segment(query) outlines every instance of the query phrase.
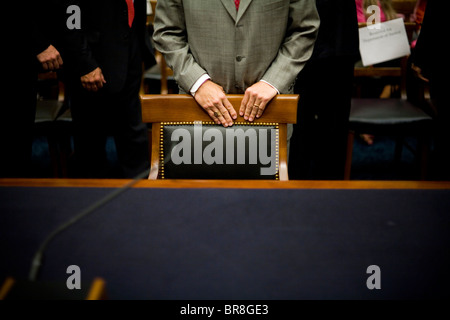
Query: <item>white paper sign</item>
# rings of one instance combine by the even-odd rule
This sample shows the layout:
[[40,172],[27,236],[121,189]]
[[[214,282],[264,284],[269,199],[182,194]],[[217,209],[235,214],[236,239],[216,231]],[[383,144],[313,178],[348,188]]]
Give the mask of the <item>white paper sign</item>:
[[367,66],[399,58],[411,54],[410,46],[403,19],[399,18],[361,28],[359,28],[360,50],[363,65]]

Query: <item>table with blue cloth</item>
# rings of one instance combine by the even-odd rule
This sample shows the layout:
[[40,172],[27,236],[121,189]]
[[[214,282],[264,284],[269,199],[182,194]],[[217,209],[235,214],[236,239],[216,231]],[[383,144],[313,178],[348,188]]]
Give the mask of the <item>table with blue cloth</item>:
[[[448,297],[450,240],[450,184],[442,182],[399,182],[253,181],[151,181],[143,180],[61,232],[50,242],[45,250],[38,281],[66,283],[68,266],[77,265],[80,270],[83,283],[88,283],[98,276],[105,280],[108,299],[183,300],[212,300],[411,299],[440,299]],[[0,284],[8,277],[27,280],[33,255],[46,236],[59,226],[126,183],[119,180],[25,180],[3,179],[0,183]]]

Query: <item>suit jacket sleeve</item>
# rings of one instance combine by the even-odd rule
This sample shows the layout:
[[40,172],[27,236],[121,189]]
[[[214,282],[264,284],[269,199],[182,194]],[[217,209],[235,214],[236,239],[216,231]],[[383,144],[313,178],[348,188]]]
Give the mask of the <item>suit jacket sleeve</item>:
[[99,66],[88,43],[84,29],[86,11],[83,15],[83,3],[79,0],[64,0],[65,6],[76,5],[81,8],[81,18],[82,30],[76,29],[71,30],[67,29],[64,36],[64,45],[67,55],[71,61],[71,68],[80,76],[85,75],[97,68]]
[[188,92],[197,80],[206,72],[195,60],[190,51],[185,24],[185,17],[182,2],[181,0],[166,0],[157,2],[153,37],[155,47],[165,58],[167,64],[173,71],[179,86]]
[[[264,80],[275,86],[282,93],[287,93],[292,91],[295,79],[312,53],[319,23],[319,18],[314,0],[284,0],[279,3],[259,0],[253,0],[242,18],[248,24],[257,23],[259,27],[262,23],[255,18],[262,7],[277,5],[282,9],[287,8],[286,14],[277,13],[280,20],[270,22],[275,26],[271,32],[271,37],[261,37],[261,34],[255,34],[254,24],[252,34],[259,39],[245,39],[245,33],[238,44],[228,43],[218,44],[217,37],[223,38],[225,32],[234,32],[235,25],[230,22],[229,17],[217,17],[226,22],[220,36],[204,27],[209,25],[207,21],[199,21],[211,19],[210,15],[214,10],[215,3],[220,4],[216,11],[226,14],[221,4],[235,7],[232,2],[216,1],[208,3],[209,7],[202,12],[201,4],[189,2],[190,7],[196,8],[186,13],[183,6],[188,4],[183,0],[166,0],[157,2],[154,26],[155,30],[153,36],[157,50],[163,54],[169,67],[173,69],[175,78],[181,88],[188,92],[195,82],[205,73],[215,71],[211,76],[217,81],[217,72],[220,74],[218,83],[227,83],[228,88],[234,86],[226,77],[232,78],[237,75],[230,73],[234,65],[233,48],[239,47],[245,52],[249,58],[247,65],[242,67],[240,72],[249,73],[245,77],[240,74],[236,77],[240,88],[245,88],[257,81]],[[253,40],[256,46],[267,46],[271,49],[261,53],[249,53],[247,47],[240,42]],[[281,44],[273,49],[273,43],[262,43],[269,38]],[[222,67],[217,67],[217,63],[222,63],[212,55],[220,55],[224,58]],[[226,45],[229,47],[205,49],[206,46]],[[268,52],[275,53],[267,65]],[[283,35],[274,34],[274,30],[283,30]],[[204,32],[202,37],[188,32]],[[218,25],[211,25],[211,30],[218,29]],[[256,61],[265,65],[252,66]],[[211,60],[216,64],[212,67]],[[234,37],[230,36],[227,41]]]
[[51,43],[50,41],[45,35],[42,31],[41,26],[38,22],[31,32],[32,40],[32,46],[33,54],[36,55],[40,54],[44,51],[49,47]]
[[[442,27],[441,23],[444,21],[446,12],[443,8],[441,2],[437,2],[434,0],[428,0],[423,22],[413,54],[413,63],[420,67],[423,73],[427,77],[433,77],[435,72],[439,72],[444,73],[445,68],[443,68],[442,62],[446,60],[445,41],[437,40],[437,35]],[[445,75],[443,74],[439,76],[442,80]]]
[[33,28],[31,28],[31,44],[33,52],[33,55],[38,55],[47,49],[51,45],[57,46],[54,42],[56,37],[57,31],[64,27],[60,25],[61,20],[60,16],[64,17],[65,12],[62,4],[56,0],[42,0],[40,1],[27,1],[26,5],[35,18]]
[[320,19],[316,8],[315,1],[305,0],[299,0],[297,1],[291,1],[288,23],[288,27],[284,41],[280,47],[277,56],[269,68],[265,73],[262,79],[272,84],[282,93],[291,93],[296,79],[298,75],[312,55],[320,23]]

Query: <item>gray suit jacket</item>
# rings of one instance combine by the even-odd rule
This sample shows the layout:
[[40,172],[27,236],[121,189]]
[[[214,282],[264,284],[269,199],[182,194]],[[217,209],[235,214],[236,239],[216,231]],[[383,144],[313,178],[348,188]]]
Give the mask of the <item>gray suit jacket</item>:
[[175,79],[183,92],[188,92],[199,77],[206,73],[210,75],[213,81],[221,85],[227,93],[243,93],[246,88],[261,80],[265,80],[276,87],[282,93],[292,93],[296,77],[302,69],[312,53],[320,21],[314,0],[242,0],[237,13],[233,0],[159,0],[156,7],[153,38],[157,50],[163,54],[169,67],[173,69]]

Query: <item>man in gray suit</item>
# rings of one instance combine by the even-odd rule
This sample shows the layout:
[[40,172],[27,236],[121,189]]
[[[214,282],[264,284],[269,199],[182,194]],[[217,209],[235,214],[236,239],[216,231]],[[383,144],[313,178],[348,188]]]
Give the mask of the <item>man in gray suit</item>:
[[157,2],[153,37],[156,49],[164,55],[168,66],[172,68],[181,93],[191,93],[199,104],[217,124],[221,124],[226,127],[231,126],[238,115],[224,94],[245,94],[239,112],[246,120],[251,121],[262,116],[266,106],[277,94],[288,94],[293,93],[294,84],[297,76],[311,56],[315,41],[319,24],[319,18],[314,0],[242,0],[238,1],[230,0],[163,0]]

